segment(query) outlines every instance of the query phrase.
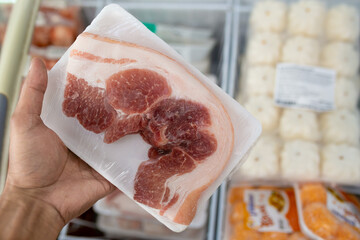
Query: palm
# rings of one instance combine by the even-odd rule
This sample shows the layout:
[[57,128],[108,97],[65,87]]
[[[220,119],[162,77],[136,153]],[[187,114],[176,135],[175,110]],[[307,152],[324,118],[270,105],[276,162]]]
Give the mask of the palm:
[[[49,204],[55,208],[61,215],[66,222],[80,214],[90,207],[95,201],[109,193],[113,190],[113,186],[105,179],[70,151],[66,147],[55,133],[44,125],[39,116],[40,112],[37,114],[30,112],[24,117],[25,112],[15,111],[12,121],[11,132],[10,162],[7,186],[14,187],[22,190],[28,194]],[[22,93],[17,109],[29,103],[20,104],[22,99],[26,93]],[[35,98],[30,100],[38,101],[40,100]]]

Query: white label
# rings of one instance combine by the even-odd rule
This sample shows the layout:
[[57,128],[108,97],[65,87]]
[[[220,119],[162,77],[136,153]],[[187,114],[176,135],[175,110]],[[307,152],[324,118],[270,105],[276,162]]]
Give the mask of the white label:
[[304,108],[321,112],[333,110],[335,108],[334,103],[334,96],[336,75],[335,71],[329,69],[285,63],[277,64],[277,66],[275,96],[275,104],[283,107]]
[[[289,233],[293,231],[286,217],[289,209],[289,200],[287,195],[284,191],[262,190],[246,190],[244,193],[244,199],[246,203],[249,214],[249,219],[247,222],[249,228],[256,229],[261,232],[285,232]],[[270,204],[270,199],[273,199],[276,198],[276,202],[281,203],[278,207]]]
[[330,191],[328,189],[327,194],[327,208],[340,220],[346,222],[351,225],[357,228],[358,229],[360,229],[360,214],[357,208],[351,203],[343,199],[342,195],[338,192],[334,190]]

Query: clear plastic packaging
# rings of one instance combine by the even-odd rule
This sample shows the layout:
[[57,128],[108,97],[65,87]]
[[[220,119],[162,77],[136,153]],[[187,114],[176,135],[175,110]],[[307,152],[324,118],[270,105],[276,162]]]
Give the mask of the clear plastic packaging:
[[174,233],[167,228],[151,216],[150,214],[140,207],[131,199],[124,194],[117,190],[110,195],[98,201],[94,206],[94,210],[98,214],[97,223],[98,228],[104,232],[109,236],[135,236],[156,239],[182,239],[191,240],[202,239],[205,232],[205,226],[207,218],[206,208],[202,213],[197,214],[193,221],[185,231],[179,234]]
[[306,235],[312,239],[319,240],[335,239],[340,240],[353,240],[360,239],[360,220],[359,203],[356,197],[350,194],[347,194],[336,188],[327,187],[319,183],[308,183],[295,186],[297,204],[301,229]]
[[[261,126],[248,112],[196,69],[188,64],[179,54],[151,32],[142,24],[118,5],[109,5],[102,10],[89,27],[79,36],[75,42],[49,73],[49,81],[43,104],[42,118],[45,124],[57,133],[66,146],[147,211],[173,231],[182,231],[190,224],[196,214],[204,210],[207,200],[220,184],[245,155],[260,134]],[[150,98],[146,99],[135,92],[140,90],[137,77],[150,86],[140,91],[149,92]],[[120,96],[135,97],[134,103]],[[129,89],[122,83],[123,79],[128,79]],[[165,131],[165,136],[160,133],[160,128]],[[146,103],[138,105],[138,100]]]
[[301,233],[298,220],[297,209],[295,195],[295,191],[293,187],[288,185],[263,185],[254,183],[250,185],[232,185],[229,189],[227,200],[228,204],[226,211],[226,227],[224,239],[249,239],[253,240],[262,239],[273,240],[302,239],[309,239]]
[[[354,153],[360,149],[360,121],[357,106],[359,98],[358,76],[359,62],[359,2],[355,1],[291,0],[260,0],[250,4],[250,15],[240,13],[238,26],[243,26],[248,22],[248,29],[241,28],[237,39],[242,40],[245,34],[246,43],[244,48],[239,42],[239,48],[244,55],[237,57],[242,61],[237,73],[239,78],[237,98],[262,124],[265,137],[270,134],[280,139],[281,154],[272,154],[264,147],[254,147],[254,155],[256,160],[243,165],[238,172],[234,174],[236,181],[243,176],[242,180],[258,179],[278,180],[290,182],[311,180],[359,185],[358,173],[360,169],[354,162],[357,157],[347,157],[343,163],[330,157],[337,148],[337,152],[348,150]],[[300,104],[293,104],[292,98],[288,98],[288,107],[280,107],[279,88],[287,95],[299,95],[299,102],[307,102],[307,97],[316,94],[310,90],[323,86],[323,94],[320,90],[318,95],[324,95],[332,107],[322,111],[318,101],[319,106],[305,108]],[[327,71],[327,80],[322,82],[311,76],[310,71]],[[286,69],[286,74],[278,74],[283,69],[281,63],[293,64]],[[281,84],[283,78],[294,79],[293,84]],[[258,155],[259,151],[267,152],[266,156]],[[335,81],[328,76],[336,74]],[[273,175],[280,169],[278,176]],[[349,165],[355,165],[351,170]],[[308,71],[307,75],[302,73]]]

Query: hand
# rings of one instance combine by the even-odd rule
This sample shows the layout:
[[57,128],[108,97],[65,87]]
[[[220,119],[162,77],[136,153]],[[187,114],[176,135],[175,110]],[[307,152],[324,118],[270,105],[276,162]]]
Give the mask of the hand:
[[[66,147],[58,136],[50,129],[45,126],[40,117],[44,93],[47,85],[47,72],[44,63],[38,59],[33,59],[28,76],[23,86],[18,103],[11,120],[10,147],[9,166],[7,180],[4,192],[2,196],[13,195],[19,198],[30,199],[37,203],[41,203],[46,211],[55,212],[58,214],[60,228],[73,218],[78,216],[89,208],[99,199],[112,192],[115,187],[70,151]],[[47,221],[53,221],[52,218]]]

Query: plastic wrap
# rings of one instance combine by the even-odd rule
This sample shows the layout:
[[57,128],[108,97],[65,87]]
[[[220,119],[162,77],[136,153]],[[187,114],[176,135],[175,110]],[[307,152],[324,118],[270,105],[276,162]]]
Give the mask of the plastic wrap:
[[179,234],[171,231],[155,219],[150,214],[140,207],[126,195],[117,190],[108,196],[98,201],[94,206],[94,210],[98,214],[97,223],[98,228],[110,236],[133,236],[144,237],[154,239],[182,239],[191,240],[202,239],[206,229],[204,228],[207,218],[207,213],[205,208],[203,212],[196,215],[193,221],[185,231]]
[[[299,0],[294,1],[280,0],[261,0],[255,2],[249,16],[240,19],[239,26],[248,19],[249,23],[248,31],[240,30],[240,37],[245,33],[247,41],[244,50],[244,59],[238,73],[240,77],[237,98],[262,124],[264,133],[259,142],[271,135],[280,143],[280,151],[269,151],[269,146],[257,145],[254,149],[254,154],[250,153],[252,161],[245,164],[234,175],[235,181],[247,179],[279,180],[291,182],[313,180],[358,185],[360,167],[356,163],[360,146],[360,123],[357,105],[359,98],[358,76],[359,62],[359,3],[355,1],[345,1]],[[334,102],[330,108],[322,109],[319,102],[312,102],[313,106],[296,105],[289,99],[287,104],[280,105],[279,89],[286,89],[287,94],[296,94],[295,89],[312,89],[308,92],[305,90],[299,101],[313,94],[312,90],[318,87],[327,93],[328,102]],[[328,76],[336,74],[335,81],[329,80],[317,86],[313,83],[318,79],[297,74],[301,71],[327,71]],[[287,77],[297,84],[280,85],[280,63],[291,64],[294,68],[288,71]],[[351,157],[348,152],[354,153]],[[263,151],[262,155],[256,154]],[[338,158],[343,155],[342,160]]]
[[303,232],[312,239],[319,240],[335,239],[340,240],[353,240],[360,239],[360,224],[359,220],[360,215],[359,208],[360,206],[358,201],[355,196],[343,192],[338,189],[324,186],[324,185],[317,183],[309,183],[296,186],[296,196],[298,205],[299,219],[300,225]]
[[[183,231],[193,219],[196,213],[202,212],[206,205],[206,201],[230,172],[241,160],[258,137],[261,131],[260,124],[235,101],[193,67],[186,63],[180,55],[152,33],[142,24],[118,5],[109,5],[96,17],[49,73],[49,80],[41,116],[45,124],[57,133],[66,146],[106,178],[128,196],[136,200],[138,204],[173,231]],[[149,106],[146,114],[140,122],[143,127],[143,121],[153,121],[151,127],[155,132],[159,118],[146,119],[153,114],[170,113],[174,117],[168,120],[169,127],[166,137],[181,136],[170,143],[178,147],[170,145],[163,146],[161,141],[167,141],[160,133],[154,137],[149,129],[139,130],[139,111],[144,107],[135,107],[123,98],[117,98],[117,91],[127,85],[117,85],[119,80],[130,77],[129,82],[136,85],[139,80],[131,82],[131,77],[139,76],[145,74],[140,80],[156,82],[151,88],[146,88],[152,97],[145,101]],[[152,189],[161,189],[160,199],[149,198]],[[197,120],[205,131],[190,132]],[[128,128],[125,134],[121,132],[123,128],[119,127],[124,119],[129,121],[124,126]],[[195,142],[182,142],[181,138],[193,138]],[[164,105],[173,106],[165,111],[160,111]],[[195,165],[189,158],[201,159]],[[103,121],[98,121],[97,114],[103,114]],[[163,95],[161,100],[156,92],[158,88]],[[111,125],[114,116],[118,117],[115,124]],[[184,111],[188,111],[185,119],[181,118]],[[176,162],[180,157],[182,161],[179,167]],[[190,129],[187,136],[183,129]],[[138,134],[123,135],[141,132],[143,138]],[[157,164],[163,164],[160,171]],[[117,80],[119,74],[124,77]],[[180,152],[186,148],[186,154]],[[111,106],[121,110],[115,111]],[[109,122],[112,127],[107,130]],[[92,118],[87,116],[93,112]],[[85,110],[81,106],[88,106]],[[138,95],[128,94],[133,97]]]
[[278,185],[261,185],[254,184],[250,185],[232,185],[229,190],[227,201],[228,205],[226,212],[226,227],[224,239],[249,239],[253,240],[260,239],[274,240],[301,239],[305,240],[309,239],[301,233],[298,219],[295,195],[295,191],[292,186]]

